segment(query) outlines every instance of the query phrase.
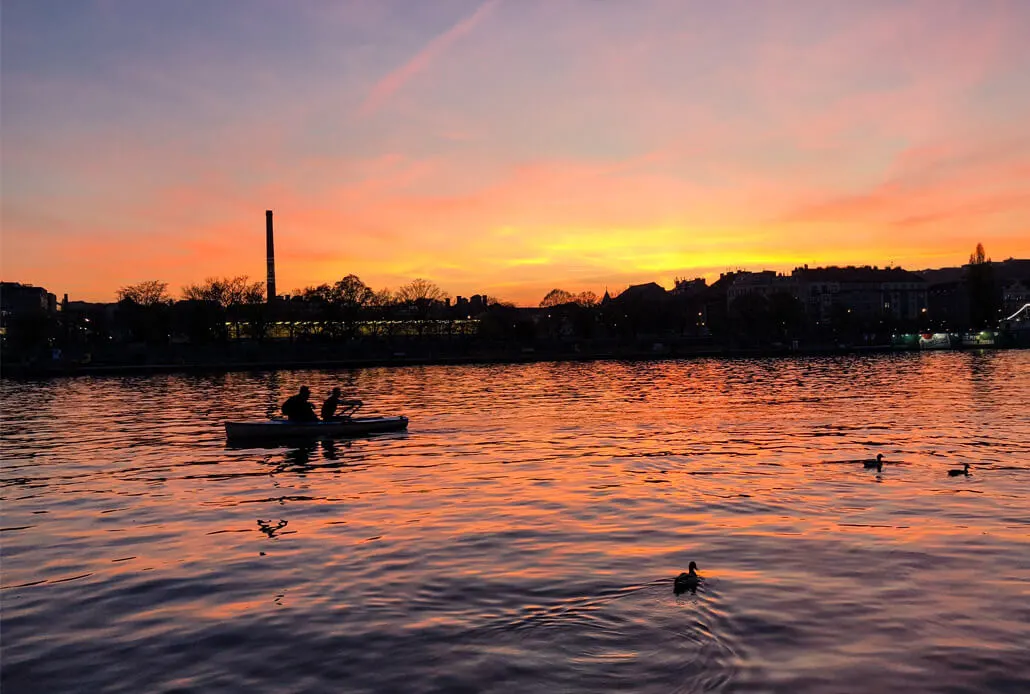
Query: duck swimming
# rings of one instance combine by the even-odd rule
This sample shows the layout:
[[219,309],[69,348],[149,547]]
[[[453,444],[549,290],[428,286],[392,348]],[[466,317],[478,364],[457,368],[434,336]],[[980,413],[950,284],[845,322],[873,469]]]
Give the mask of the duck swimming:
[[952,469],[948,471],[948,476],[969,476],[969,464],[965,463],[963,469]]
[[882,470],[883,458],[883,453],[878,453],[875,460],[867,460],[863,461],[864,467],[868,469],[876,468],[878,470]]
[[688,572],[681,573],[674,580],[674,594],[679,595],[687,591],[695,592],[700,582],[700,578],[696,572],[697,566],[695,562],[691,561],[688,567]]

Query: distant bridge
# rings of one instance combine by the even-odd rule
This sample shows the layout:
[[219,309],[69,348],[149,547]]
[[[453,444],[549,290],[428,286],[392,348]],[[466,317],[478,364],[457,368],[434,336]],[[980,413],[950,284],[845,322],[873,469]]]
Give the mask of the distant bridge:
[[1005,319],[1005,321],[1020,321],[1030,320],[1030,302]]

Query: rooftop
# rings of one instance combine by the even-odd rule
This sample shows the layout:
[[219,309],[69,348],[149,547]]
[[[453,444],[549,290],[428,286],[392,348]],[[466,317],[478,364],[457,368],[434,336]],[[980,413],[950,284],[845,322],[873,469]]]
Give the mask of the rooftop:
[[849,266],[843,267],[831,266],[823,268],[796,268],[793,272],[793,276],[804,281],[842,282],[853,283],[913,282],[918,283],[925,283],[924,279],[915,273],[899,268],[880,268],[873,266]]

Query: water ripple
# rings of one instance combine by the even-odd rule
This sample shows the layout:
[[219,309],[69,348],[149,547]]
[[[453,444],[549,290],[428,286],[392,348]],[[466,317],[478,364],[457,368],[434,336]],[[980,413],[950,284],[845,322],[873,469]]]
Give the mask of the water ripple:
[[[507,365],[76,379],[3,383],[1,491],[3,691],[177,691],[520,692],[876,691],[1021,692],[1029,688],[1030,487],[1030,352],[915,354],[787,359]],[[263,418],[304,382],[319,394],[337,384],[385,413],[405,413],[412,421],[406,434],[287,447],[233,448],[224,443],[223,420]],[[706,579],[696,594],[674,595],[671,579],[694,559]],[[880,474],[860,464],[880,451],[887,460]],[[967,461],[973,476],[949,478],[946,471]]]

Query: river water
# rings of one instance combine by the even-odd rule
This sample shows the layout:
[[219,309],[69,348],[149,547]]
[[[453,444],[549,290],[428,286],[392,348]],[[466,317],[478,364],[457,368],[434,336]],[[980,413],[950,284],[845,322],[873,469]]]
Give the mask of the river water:
[[[1027,692],[1030,676],[1030,351],[773,359],[571,363],[83,378],[3,383],[2,554],[2,691],[18,692],[718,692]],[[298,447],[227,449],[222,422],[265,418],[303,383],[321,397],[334,385],[372,405],[365,410],[411,417],[408,433]],[[705,580],[697,592],[674,595],[672,578],[694,560]],[[880,474],[855,461],[878,454],[888,461]],[[969,462],[972,476],[949,477],[947,471]]]

